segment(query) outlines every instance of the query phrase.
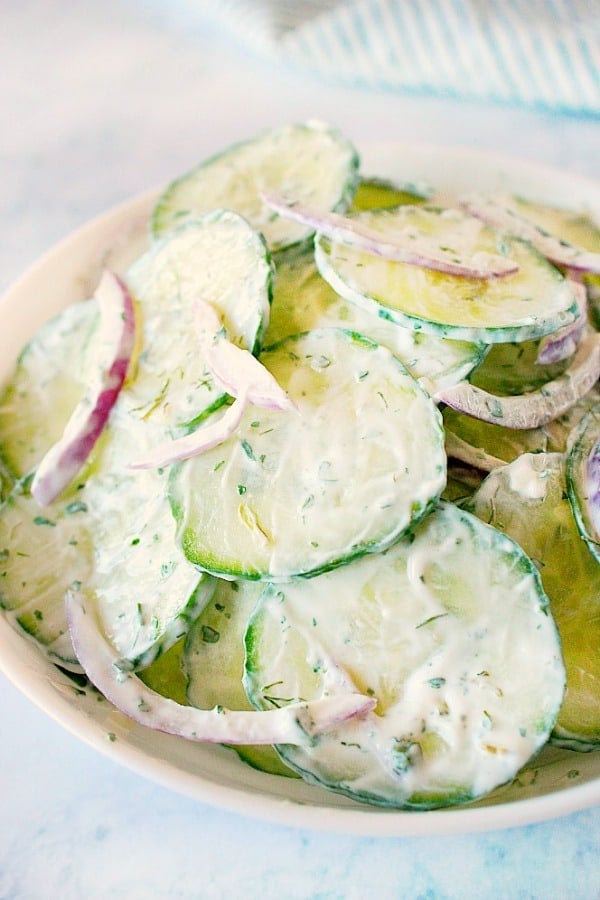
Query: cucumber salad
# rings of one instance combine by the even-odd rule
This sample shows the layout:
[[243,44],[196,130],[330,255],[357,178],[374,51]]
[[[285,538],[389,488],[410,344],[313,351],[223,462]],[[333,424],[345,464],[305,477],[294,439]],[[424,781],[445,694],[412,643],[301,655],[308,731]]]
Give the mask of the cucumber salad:
[[391,182],[363,170],[357,148],[332,126],[313,121],[275,128],[227,148],[173,181],[156,199],[143,252],[120,271],[105,269],[93,292],[49,319],[26,345],[0,395],[0,609],[57,667],[88,684],[134,722],[190,741],[218,743],[273,778],[299,778],[364,804],[402,810],[427,810],[471,802],[512,781],[541,749],[551,743],[574,753],[600,751],[600,230],[585,212],[547,206],[540,199],[508,195],[441,195],[435,187]]

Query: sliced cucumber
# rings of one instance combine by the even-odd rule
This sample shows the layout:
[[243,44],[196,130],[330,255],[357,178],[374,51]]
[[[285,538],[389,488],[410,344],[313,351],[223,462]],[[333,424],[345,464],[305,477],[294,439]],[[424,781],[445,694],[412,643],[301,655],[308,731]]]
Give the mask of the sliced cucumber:
[[600,567],[580,537],[567,496],[564,454],[523,454],[508,466],[497,469],[486,478],[481,487],[464,506],[517,541],[537,564],[560,634],[567,674],[567,690],[553,737],[579,750],[600,746],[600,706],[598,695],[600,678]]
[[393,208],[399,205],[414,205],[426,201],[430,196],[430,192],[424,187],[410,183],[403,184],[376,177],[363,177],[359,181],[353,200],[351,208],[353,212],[376,209],[386,209]]
[[386,548],[427,511],[445,486],[445,459],[440,415],[434,403],[391,352],[354,333],[331,328],[291,337],[263,353],[260,359],[297,406],[297,411],[275,411],[248,407],[235,434],[219,446],[174,468],[170,486],[172,507],[178,526],[178,537],[189,560],[203,569],[230,578],[286,580],[297,575],[313,574],[344,563],[357,556]]
[[[245,655],[244,636],[248,620],[262,589],[260,585],[252,582],[226,582],[219,579],[216,591],[210,602],[191,628],[186,640],[182,660],[182,667],[187,679],[187,698],[192,705],[205,709],[221,706],[232,709],[247,710],[253,709],[247,697],[243,684]],[[283,763],[274,749],[268,746],[258,746],[246,745],[233,748],[243,761],[255,768],[272,774],[296,777],[294,773]]]
[[79,590],[89,577],[93,563],[93,553],[85,527],[86,507],[81,498],[71,496],[42,511],[36,502],[17,487],[0,508],[0,608],[10,611],[10,618],[35,639],[52,661],[74,670],[79,668],[69,637],[64,605],[64,597],[66,589]]
[[295,258],[278,262],[269,328],[265,340],[266,346],[292,334],[323,327],[343,327],[360,333],[391,350],[429,393],[433,394],[445,387],[453,385],[466,378],[483,357],[484,345],[450,340],[414,332],[342,298],[318,273],[312,255],[299,255]]
[[140,306],[141,332],[137,369],[130,390],[131,407],[140,418],[160,422],[166,427],[188,425],[223,403],[226,397],[205,368],[194,321],[194,303],[198,298],[210,302],[221,315],[230,340],[240,346],[254,351],[260,347],[268,320],[271,295],[272,265],[263,239],[237,214],[220,209],[203,218],[191,220],[168,235],[132,266],[127,275],[127,282]]
[[357,183],[358,155],[350,142],[337,131],[323,124],[310,122],[305,124],[293,124],[265,132],[251,140],[236,144],[204,162],[172,183],[161,196],[153,212],[152,227],[155,236],[161,236],[185,219],[218,208],[227,207],[240,213],[258,230],[262,232],[271,250],[281,250],[305,241],[311,230],[275,217],[261,199],[261,191],[269,190],[284,194],[298,201],[310,202],[325,210],[345,210],[352,199]]
[[39,330],[22,352],[12,377],[0,397],[0,454],[14,478],[20,478],[34,469],[45,453],[60,437],[73,409],[84,394],[86,382],[90,374],[86,363],[93,355],[88,352],[98,321],[98,305],[93,299],[71,305],[48,322]]
[[361,801],[385,806],[424,809],[460,803],[478,797],[511,779],[545,741],[554,723],[564,691],[564,672],[557,633],[535,567],[515,543],[451,504],[442,504],[392,549],[311,580],[267,587],[247,629],[246,690],[259,710],[282,706],[298,697],[314,698],[337,693],[348,680],[377,699],[376,710],[316,739],[309,748],[279,746],[284,761],[306,778]]
[[168,472],[163,470],[132,470],[128,465],[136,455],[154,442],[162,432],[161,426],[141,421],[128,413],[129,401],[126,390],[118,401],[95,458],[85,488],[85,498],[88,508],[87,525],[94,548],[94,567],[82,587],[97,609],[106,635],[122,659],[133,668],[144,668],[186,633],[191,623],[209,600],[215,588],[213,579],[197,571],[184,557],[175,540],[175,524],[171,516],[167,493]]
[[443,274],[414,265],[390,261],[318,236],[315,246],[315,257],[320,273],[342,296],[395,322],[415,330],[453,339],[488,343],[530,340],[554,331],[576,319],[577,305],[570,287],[561,274],[527,243],[502,236],[456,210],[442,210],[426,207],[404,206],[397,209],[365,212],[359,218],[382,234],[408,231],[434,239],[446,251],[451,247],[461,258],[479,253],[501,255],[514,260],[519,266],[517,273],[498,278],[476,279]]
[[140,680],[147,686],[163,696],[173,700],[180,705],[188,704],[187,695],[187,681],[182,668],[183,655],[186,636],[183,636],[165,652],[156,657],[149,666],[139,673]]
[[493,394],[509,396],[524,394],[541,388],[545,383],[563,374],[569,364],[569,358],[547,365],[540,365],[536,360],[540,345],[540,340],[501,343],[490,346],[488,352],[470,378],[471,383]]
[[573,437],[567,460],[566,476],[568,492],[576,523],[582,536],[596,560],[600,563],[600,513],[598,508],[600,500],[600,401],[585,415]]
[[500,423],[509,428],[518,429],[531,429],[541,427],[566,413],[597,385],[600,375],[600,335],[590,329],[580,342],[565,371],[555,379],[548,381],[538,390],[515,396],[502,396],[490,393],[466,381],[439,391],[435,399],[474,417],[495,424]]
[[600,251],[600,229],[586,212],[578,212],[530,200],[520,196],[506,197],[500,198],[503,205],[531,221],[546,233],[570,244],[587,250],[596,252]]

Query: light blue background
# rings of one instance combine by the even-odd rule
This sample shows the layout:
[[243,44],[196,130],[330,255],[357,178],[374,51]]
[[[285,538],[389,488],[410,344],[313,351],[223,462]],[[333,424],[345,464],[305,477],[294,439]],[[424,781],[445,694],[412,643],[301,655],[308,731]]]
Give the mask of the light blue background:
[[[0,0],[0,96],[2,100],[2,138],[0,142],[0,288],[4,288],[58,239],[94,215],[141,190],[163,183],[212,151],[274,123],[316,117],[334,122],[356,140],[397,139],[478,147],[566,167],[583,174],[597,175],[600,141],[597,121],[456,101],[355,92],[263,66],[194,26],[190,31],[174,3],[164,15],[159,4],[112,0],[92,5],[69,0]],[[365,838],[304,831],[256,821],[211,808],[163,789],[111,763],[65,732],[0,675],[0,900],[107,898],[328,898],[563,898],[586,900],[600,897],[600,811],[589,810],[557,820],[500,832],[433,838]]]

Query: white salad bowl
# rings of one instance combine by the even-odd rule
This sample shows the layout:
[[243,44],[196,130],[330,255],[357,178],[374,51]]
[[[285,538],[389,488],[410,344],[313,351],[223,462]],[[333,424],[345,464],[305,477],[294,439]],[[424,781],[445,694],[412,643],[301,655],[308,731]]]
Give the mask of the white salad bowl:
[[[583,753],[547,746],[512,782],[479,801],[454,808],[421,812],[382,809],[361,804],[298,780],[267,774],[245,765],[232,750],[217,745],[193,743],[136,725],[47,660],[35,643],[0,613],[0,669],[28,698],[79,738],[118,763],[169,788],[221,808],[292,826],[375,836],[449,834],[510,827],[565,815],[600,803],[600,753]],[[69,303],[90,296],[104,266],[121,272],[146,247],[148,217],[156,195],[152,191],[100,216],[52,249],[7,292],[0,305],[0,382],[7,378],[23,345],[43,322]],[[467,191],[510,191],[534,200],[586,211],[600,218],[600,185],[570,173],[530,163],[459,148],[390,144],[361,147],[362,173],[432,186],[450,196]]]

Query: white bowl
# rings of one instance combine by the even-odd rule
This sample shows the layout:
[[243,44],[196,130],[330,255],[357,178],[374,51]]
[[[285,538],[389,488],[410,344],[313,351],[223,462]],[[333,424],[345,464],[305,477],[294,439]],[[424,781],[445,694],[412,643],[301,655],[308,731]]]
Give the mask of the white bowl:
[[[0,668],[23,693],[74,734],[110,758],[159,783],[210,804],[255,817],[301,827],[367,835],[450,834],[515,826],[565,815],[600,803],[600,753],[583,753],[547,747],[513,782],[478,802],[451,809],[422,812],[393,811],[360,805],[346,798],[296,780],[265,774],[242,764],[234,752],[220,746],[195,744],[135,725],[92,692],[86,692],[44,658],[35,644],[0,615]],[[6,294],[0,304],[0,382],[8,376],[21,348],[43,322],[67,304],[90,295],[105,264],[121,272],[144,248],[147,241],[147,221],[155,196],[154,191],[129,202],[95,220],[59,244],[26,273]],[[507,190],[558,205],[584,209],[600,217],[600,185],[569,173],[504,157],[485,155],[467,149],[393,144],[367,146],[362,153],[363,173],[428,184],[451,194],[475,190]]]

